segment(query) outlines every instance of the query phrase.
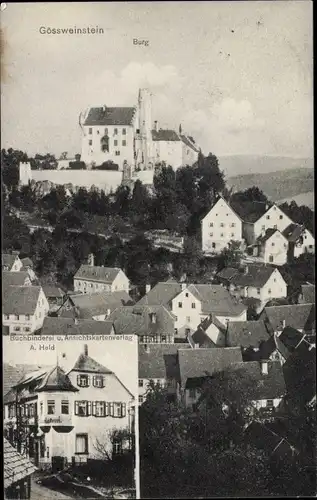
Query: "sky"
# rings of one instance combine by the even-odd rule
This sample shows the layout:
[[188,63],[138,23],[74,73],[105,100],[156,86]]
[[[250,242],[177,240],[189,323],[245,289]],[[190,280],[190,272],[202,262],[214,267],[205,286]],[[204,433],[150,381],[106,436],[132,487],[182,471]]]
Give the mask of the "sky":
[[[22,149],[30,154],[51,152],[58,157],[65,150],[71,156],[81,150],[81,132],[78,122],[79,114],[90,106],[135,106],[139,87],[149,87],[152,93],[153,118],[158,120],[160,127],[178,128],[181,122],[183,131],[192,135],[205,153],[212,152],[218,156],[244,154],[313,157],[313,83],[312,4],[311,0],[288,1],[206,2],[43,3],[9,4],[0,17],[3,41],[1,98],[2,104],[1,119],[2,147]],[[99,27],[105,30],[103,34],[54,35],[40,34],[40,28],[75,28]],[[132,44],[134,38],[148,40],[148,46]]]
[[[120,380],[130,391],[133,395],[137,395],[138,387],[138,368],[137,339],[132,336],[132,341],[126,340],[92,340],[87,342],[76,340],[56,340],[53,342],[46,340],[39,339],[35,341],[27,341],[19,340],[13,341],[8,337],[3,337],[5,357],[5,362],[11,364],[24,364],[55,365],[58,359],[59,365],[67,371],[73,367],[84,348],[84,344],[88,344],[88,355],[115,373]],[[42,350],[38,349],[40,345],[50,346],[55,345],[55,349]]]

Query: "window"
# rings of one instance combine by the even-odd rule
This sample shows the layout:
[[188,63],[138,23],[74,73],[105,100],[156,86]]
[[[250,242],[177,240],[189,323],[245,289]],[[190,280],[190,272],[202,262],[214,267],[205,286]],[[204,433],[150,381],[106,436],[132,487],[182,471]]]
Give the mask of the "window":
[[20,331],[20,327],[14,327],[14,331],[20,332],[18,331]]
[[123,128],[122,131],[122,135],[126,135],[126,128]]
[[279,218],[281,221],[283,219],[283,215],[280,215]]
[[221,222],[220,227],[225,227],[224,223],[222,223]]
[[261,291],[261,289],[259,288],[257,288],[257,294],[259,295]]
[[213,227],[213,223],[211,223],[210,222],[209,227]]
[[81,387],[88,387],[89,385],[89,376],[87,375],[81,374],[77,376],[77,385]]
[[196,303],[192,303],[191,306],[192,309],[195,309],[196,307]]
[[117,146],[118,144],[118,140],[114,140],[114,146]]
[[9,320],[10,319],[10,315],[4,315],[6,320]]
[[189,388],[189,396],[191,399],[195,399],[196,395],[196,390],[195,388],[191,388],[190,390]]
[[91,402],[87,401],[75,401],[75,415],[80,416],[90,416],[91,414]]
[[47,403],[47,412],[50,416],[51,415],[55,414],[55,401],[53,400],[48,400]]
[[270,215],[267,215],[266,218],[268,221],[270,219]]
[[95,401],[97,402],[93,402],[93,409],[92,414],[97,417],[105,417],[106,414],[105,409],[105,402],[101,401]]
[[182,308],[182,302],[179,302],[178,305],[179,308]]
[[231,227],[235,227],[235,223],[231,223]]
[[25,318],[28,322],[30,319],[30,315],[28,314],[26,314]]
[[212,243],[212,248],[215,249],[216,247],[216,243]]
[[62,400],[61,403],[61,414],[65,414],[68,415],[69,413],[69,401],[67,400]]
[[213,233],[209,233],[209,236],[212,237],[213,237]]
[[93,376],[93,385],[94,387],[103,388],[104,386],[104,377],[101,375],[95,375],[97,376]]
[[92,135],[92,128],[89,128],[89,135]]
[[105,128],[104,133],[106,135],[108,135],[108,128]]
[[270,288],[269,290],[268,288],[268,294],[271,294],[272,293]]
[[268,399],[267,402],[267,407],[269,408],[273,408],[274,406],[273,400],[272,399]]
[[161,340],[162,343],[167,343],[167,336],[166,335],[162,335]]
[[18,320],[19,320],[19,315],[15,315],[15,319]]
[[274,260],[274,258],[271,254],[269,257],[269,262],[273,262]]
[[277,229],[277,225],[274,225],[273,228],[276,229]]
[[97,135],[101,134],[100,133],[98,129],[97,131]]
[[117,402],[113,403],[113,416],[117,418],[122,418],[126,416],[126,404],[124,403]]
[[139,403],[143,403],[143,395],[139,395],[138,399]]
[[126,140],[122,140],[122,146],[126,146]]
[[312,249],[313,247],[313,245],[309,245],[309,249]]
[[114,130],[114,135],[117,135],[118,134],[118,130],[116,127]]
[[224,237],[224,233],[222,233],[221,232],[220,237]]
[[186,295],[184,296],[189,297],[189,294],[187,293],[184,294]]
[[9,418],[15,417],[15,406],[13,405],[9,405],[8,411],[9,413]]
[[136,129],[136,134],[140,134],[140,129]]
[[264,225],[262,225],[261,228],[262,231],[265,231],[266,230],[266,226]]
[[276,245],[275,244],[273,241],[271,244],[272,247]]
[[122,454],[123,450],[122,440],[121,440],[118,439],[113,442],[113,455],[118,455]]
[[231,233],[231,237],[234,237],[236,235],[233,233]]
[[144,383],[143,379],[139,379],[138,384],[139,387],[143,387]]
[[89,140],[89,146],[92,146],[92,140]]
[[76,438],[75,451],[76,454],[88,454],[88,434],[76,434]]
[[190,317],[186,317],[186,321],[188,324],[191,320],[191,318]]
[[115,155],[118,156],[120,155],[120,151],[115,151]]
[[43,402],[40,402],[40,414],[43,415]]

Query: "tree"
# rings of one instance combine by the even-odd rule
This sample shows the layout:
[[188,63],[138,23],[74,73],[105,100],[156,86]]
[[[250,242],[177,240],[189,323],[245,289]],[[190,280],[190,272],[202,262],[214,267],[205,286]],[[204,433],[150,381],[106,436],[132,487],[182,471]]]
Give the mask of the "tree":
[[20,162],[27,162],[28,158],[27,154],[19,150],[14,150],[10,147],[7,151],[4,149],[1,150],[1,157],[2,177],[2,181],[7,187],[10,191],[13,188],[18,186],[19,182],[19,166]]
[[239,267],[242,259],[243,253],[241,249],[241,241],[232,241],[228,242],[228,246],[224,248],[221,252],[219,256],[218,265],[218,269],[219,271],[224,268],[229,267]]
[[[94,447],[99,457],[106,462],[112,461],[120,451],[123,452],[125,447],[130,452],[134,445],[134,433],[132,433],[127,429],[114,429],[116,428],[105,431],[102,435],[95,439]],[[116,452],[116,446],[118,451]]]
[[266,195],[257,186],[253,186],[245,190],[237,192],[232,194],[231,199],[232,201],[243,202],[261,202],[265,203],[269,201]]

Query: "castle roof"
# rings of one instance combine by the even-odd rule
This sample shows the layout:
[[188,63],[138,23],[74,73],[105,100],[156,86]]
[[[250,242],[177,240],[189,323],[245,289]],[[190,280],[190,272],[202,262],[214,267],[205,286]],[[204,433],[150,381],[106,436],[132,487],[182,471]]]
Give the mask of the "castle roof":
[[84,123],[85,126],[120,125],[131,125],[132,120],[135,112],[135,107],[104,107],[96,107],[90,108],[88,115]]

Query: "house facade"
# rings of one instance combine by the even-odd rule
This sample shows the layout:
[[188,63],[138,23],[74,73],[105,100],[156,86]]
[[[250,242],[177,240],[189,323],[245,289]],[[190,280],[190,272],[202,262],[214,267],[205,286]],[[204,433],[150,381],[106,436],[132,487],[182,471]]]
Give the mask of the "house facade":
[[3,271],[7,271],[16,272],[21,270],[23,266],[22,262],[19,257],[19,252],[12,252],[12,254],[2,254],[2,269]]
[[273,229],[269,229],[265,231],[263,230],[260,237],[259,236],[257,240],[256,251],[253,255],[255,254],[264,264],[284,265],[287,261],[288,257],[288,251],[289,245],[287,240],[283,234],[279,230]]
[[124,291],[129,292],[129,280],[123,271],[118,268],[108,268],[101,266],[96,266],[92,265],[82,265],[74,276],[74,291],[87,294],[105,291],[107,292]]
[[243,225],[243,232],[246,240],[249,245],[256,243],[257,238],[265,231],[268,229],[275,229],[282,233],[293,221],[279,208],[274,203],[271,207],[267,205],[264,213],[254,221],[252,222],[247,221],[247,217]]
[[130,445],[128,438],[112,440],[113,432],[118,431],[132,432],[134,419],[134,405],[133,396],[112,371],[88,356],[88,347],[84,345],[84,350],[71,371],[66,374],[62,368],[55,366],[51,370],[34,372],[25,378],[11,390],[11,396],[5,400],[5,426],[13,439],[21,417],[25,420],[27,431],[23,444],[24,452],[42,468],[48,468],[59,459],[61,469],[68,463],[79,463],[86,462],[88,458],[99,458],[98,440],[112,454],[120,453]]
[[223,249],[227,247],[230,241],[243,241],[242,234],[242,221],[241,219],[230,206],[227,201],[220,197],[208,213],[202,220],[201,224],[202,252],[219,254]]
[[4,440],[3,454],[4,464],[3,472],[4,478],[4,499],[25,500],[29,500],[31,497],[31,476],[36,470],[36,468],[32,462],[16,450],[5,437]]
[[31,334],[39,330],[42,326],[45,318],[49,311],[49,304],[41,286],[8,286],[3,295],[2,316],[3,326],[7,327],[9,331],[9,334]]
[[298,224],[290,224],[283,232],[284,237],[287,239],[289,246],[289,258],[298,258],[300,255],[308,253],[315,253],[315,241],[314,237],[309,230],[302,226]]

